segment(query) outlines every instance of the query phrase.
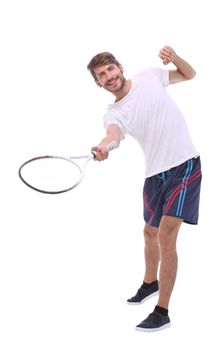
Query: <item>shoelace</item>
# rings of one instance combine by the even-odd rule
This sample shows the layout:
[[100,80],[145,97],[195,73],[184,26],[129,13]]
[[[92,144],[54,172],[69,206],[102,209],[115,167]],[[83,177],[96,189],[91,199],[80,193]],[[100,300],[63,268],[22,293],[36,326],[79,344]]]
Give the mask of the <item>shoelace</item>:
[[146,320],[147,321],[151,323],[158,324],[161,322],[161,318],[159,314],[155,312],[154,312],[150,314],[149,315]]
[[143,295],[143,288],[141,287],[139,288],[137,293],[139,297],[142,297]]

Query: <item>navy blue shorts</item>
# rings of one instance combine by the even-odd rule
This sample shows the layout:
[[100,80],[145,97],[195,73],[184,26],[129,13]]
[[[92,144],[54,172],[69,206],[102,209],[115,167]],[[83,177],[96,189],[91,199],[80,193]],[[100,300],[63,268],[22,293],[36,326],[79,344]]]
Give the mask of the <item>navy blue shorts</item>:
[[152,226],[159,227],[162,216],[165,215],[182,218],[184,222],[191,224],[197,224],[198,222],[201,181],[202,176],[201,169],[200,156],[189,160],[178,166],[161,173],[145,179],[143,194],[144,204],[144,218],[145,222]]

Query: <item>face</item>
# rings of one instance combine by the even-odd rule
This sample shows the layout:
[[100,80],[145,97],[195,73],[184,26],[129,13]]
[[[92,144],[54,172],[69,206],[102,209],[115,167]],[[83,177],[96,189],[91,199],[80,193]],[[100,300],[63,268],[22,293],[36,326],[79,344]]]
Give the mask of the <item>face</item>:
[[95,73],[97,78],[96,82],[98,86],[102,87],[107,90],[113,93],[114,94],[119,92],[123,87],[125,83],[125,79],[123,75],[123,70],[122,66],[118,66],[114,64],[107,64],[109,65],[105,65],[97,67],[94,70]]

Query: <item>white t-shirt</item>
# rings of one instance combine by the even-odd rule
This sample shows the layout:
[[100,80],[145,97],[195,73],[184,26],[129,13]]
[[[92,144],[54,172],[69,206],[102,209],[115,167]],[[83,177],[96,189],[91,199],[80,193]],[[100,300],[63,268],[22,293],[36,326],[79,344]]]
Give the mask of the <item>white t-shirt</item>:
[[164,69],[156,68],[150,68],[143,71],[132,78],[132,85],[128,94],[118,102],[109,105],[106,113],[104,117],[104,126],[106,129],[109,125],[114,124],[118,126],[124,135],[129,134],[137,140],[143,150],[145,157],[145,176],[150,177],[181,164],[190,158],[197,157],[198,154],[192,142],[184,117],[176,104],[167,93],[165,88],[169,83],[169,71]]

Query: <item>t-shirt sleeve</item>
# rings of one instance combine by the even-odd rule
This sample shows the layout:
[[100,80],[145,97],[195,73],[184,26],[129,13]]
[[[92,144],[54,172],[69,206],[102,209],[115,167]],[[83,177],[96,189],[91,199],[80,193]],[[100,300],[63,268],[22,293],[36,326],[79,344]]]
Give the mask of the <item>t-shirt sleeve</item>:
[[114,125],[113,124],[118,126],[121,131],[123,135],[124,136],[127,132],[125,128],[121,122],[117,117],[113,116],[110,114],[105,114],[105,116],[103,118],[103,124],[105,129],[107,130],[107,129],[110,125]]
[[160,80],[163,86],[165,87],[169,85],[169,70],[165,69],[157,68],[152,68],[150,69],[152,73],[156,75]]

